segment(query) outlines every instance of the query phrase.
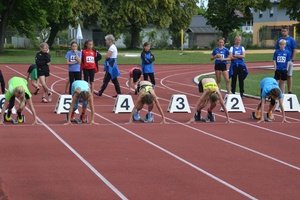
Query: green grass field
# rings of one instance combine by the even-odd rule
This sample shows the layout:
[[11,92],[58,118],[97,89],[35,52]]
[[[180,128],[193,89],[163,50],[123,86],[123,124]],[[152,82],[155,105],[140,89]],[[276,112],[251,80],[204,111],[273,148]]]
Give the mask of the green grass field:
[[[181,52],[177,50],[152,50],[153,54],[155,55],[156,59],[155,63],[158,64],[203,64],[212,63],[210,60],[210,51],[185,51],[183,55],[180,55]],[[16,49],[6,49],[4,53],[0,54],[0,63],[24,63],[26,64],[34,62],[35,55],[37,51],[32,50]],[[140,64],[140,51],[134,50],[136,51],[119,50],[118,63],[121,64]],[[262,53],[263,51],[258,50],[257,54],[252,52],[246,55],[246,62],[271,61],[272,59],[272,51],[267,51],[267,53]],[[64,64],[65,60],[64,56],[65,52],[61,52],[60,51],[61,55],[56,55],[56,51],[54,50],[50,52],[52,57],[52,64]],[[138,57],[130,57],[135,54]],[[102,49],[101,54],[105,53]],[[299,53],[297,59],[300,59]],[[124,56],[130,54],[129,56]]]
[[[261,69],[259,70],[255,70],[255,72],[251,73],[251,70],[245,81],[245,93],[253,95],[258,96],[260,95],[260,91],[259,84],[261,80],[265,77],[273,77],[274,75],[274,71],[272,70],[265,69]],[[296,69],[293,73],[293,94],[294,92],[297,96],[299,100],[300,98],[300,71],[296,71]],[[225,90],[225,83],[222,79],[221,88]],[[215,75],[209,75],[207,76],[204,77],[210,77],[215,78]],[[287,83],[285,83],[286,88],[285,90],[287,93]],[[237,84],[237,93],[238,91],[238,82]]]

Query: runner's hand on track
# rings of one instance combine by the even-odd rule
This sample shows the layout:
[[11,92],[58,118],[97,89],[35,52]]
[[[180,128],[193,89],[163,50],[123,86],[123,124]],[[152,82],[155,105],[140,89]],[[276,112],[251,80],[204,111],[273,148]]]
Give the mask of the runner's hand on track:
[[92,122],[91,120],[90,125],[98,125],[100,124],[93,121]]
[[71,125],[73,124],[69,121],[65,123],[63,124],[65,125]]
[[256,123],[266,122],[265,121],[265,119],[263,118],[261,119]]

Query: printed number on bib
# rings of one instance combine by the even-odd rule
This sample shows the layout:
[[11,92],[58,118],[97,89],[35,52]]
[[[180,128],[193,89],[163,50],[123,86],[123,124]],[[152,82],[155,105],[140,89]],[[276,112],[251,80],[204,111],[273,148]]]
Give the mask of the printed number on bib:
[[128,113],[132,112],[132,111],[134,107],[134,105],[133,100],[131,95],[118,95],[118,97],[116,99],[115,104],[113,110],[113,112],[118,113]]
[[286,57],[282,56],[277,56],[277,62],[281,63],[285,63],[286,61]]
[[178,94],[174,94],[176,95],[172,95],[168,108],[168,110],[170,113],[177,112],[184,112],[191,113],[188,101],[186,95]]
[[86,62],[89,63],[94,63],[94,57],[92,56],[87,56],[86,58]]

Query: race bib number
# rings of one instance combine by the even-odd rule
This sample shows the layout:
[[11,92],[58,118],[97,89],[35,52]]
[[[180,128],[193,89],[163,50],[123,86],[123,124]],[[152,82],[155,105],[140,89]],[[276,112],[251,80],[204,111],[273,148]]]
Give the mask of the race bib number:
[[95,61],[93,56],[87,56],[86,58],[86,62],[89,63],[94,63]]
[[70,62],[75,62],[76,60],[76,56],[75,55],[71,55],[70,58]]
[[277,56],[277,62],[280,63],[285,63],[286,61],[286,57],[282,56]]

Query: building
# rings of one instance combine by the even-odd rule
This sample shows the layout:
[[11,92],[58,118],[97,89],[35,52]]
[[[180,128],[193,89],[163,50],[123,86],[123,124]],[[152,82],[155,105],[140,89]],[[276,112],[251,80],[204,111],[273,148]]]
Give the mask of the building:
[[202,16],[198,15],[197,16],[193,16],[191,23],[186,32],[187,34],[188,32],[188,47],[191,48],[210,48],[212,42],[217,40],[217,39],[220,34],[220,32],[211,26],[206,24],[207,22],[206,18]]
[[289,30],[290,35],[297,39],[296,34],[296,30],[295,25],[299,22],[291,20],[290,20],[288,15],[286,15],[286,10],[284,9],[280,9],[279,6],[279,0],[271,0],[272,6],[271,8],[264,11],[253,11],[253,44],[256,45],[266,47],[274,47],[275,42],[278,38],[280,35],[280,31],[283,25],[284,26],[289,26],[290,28],[290,32]]

